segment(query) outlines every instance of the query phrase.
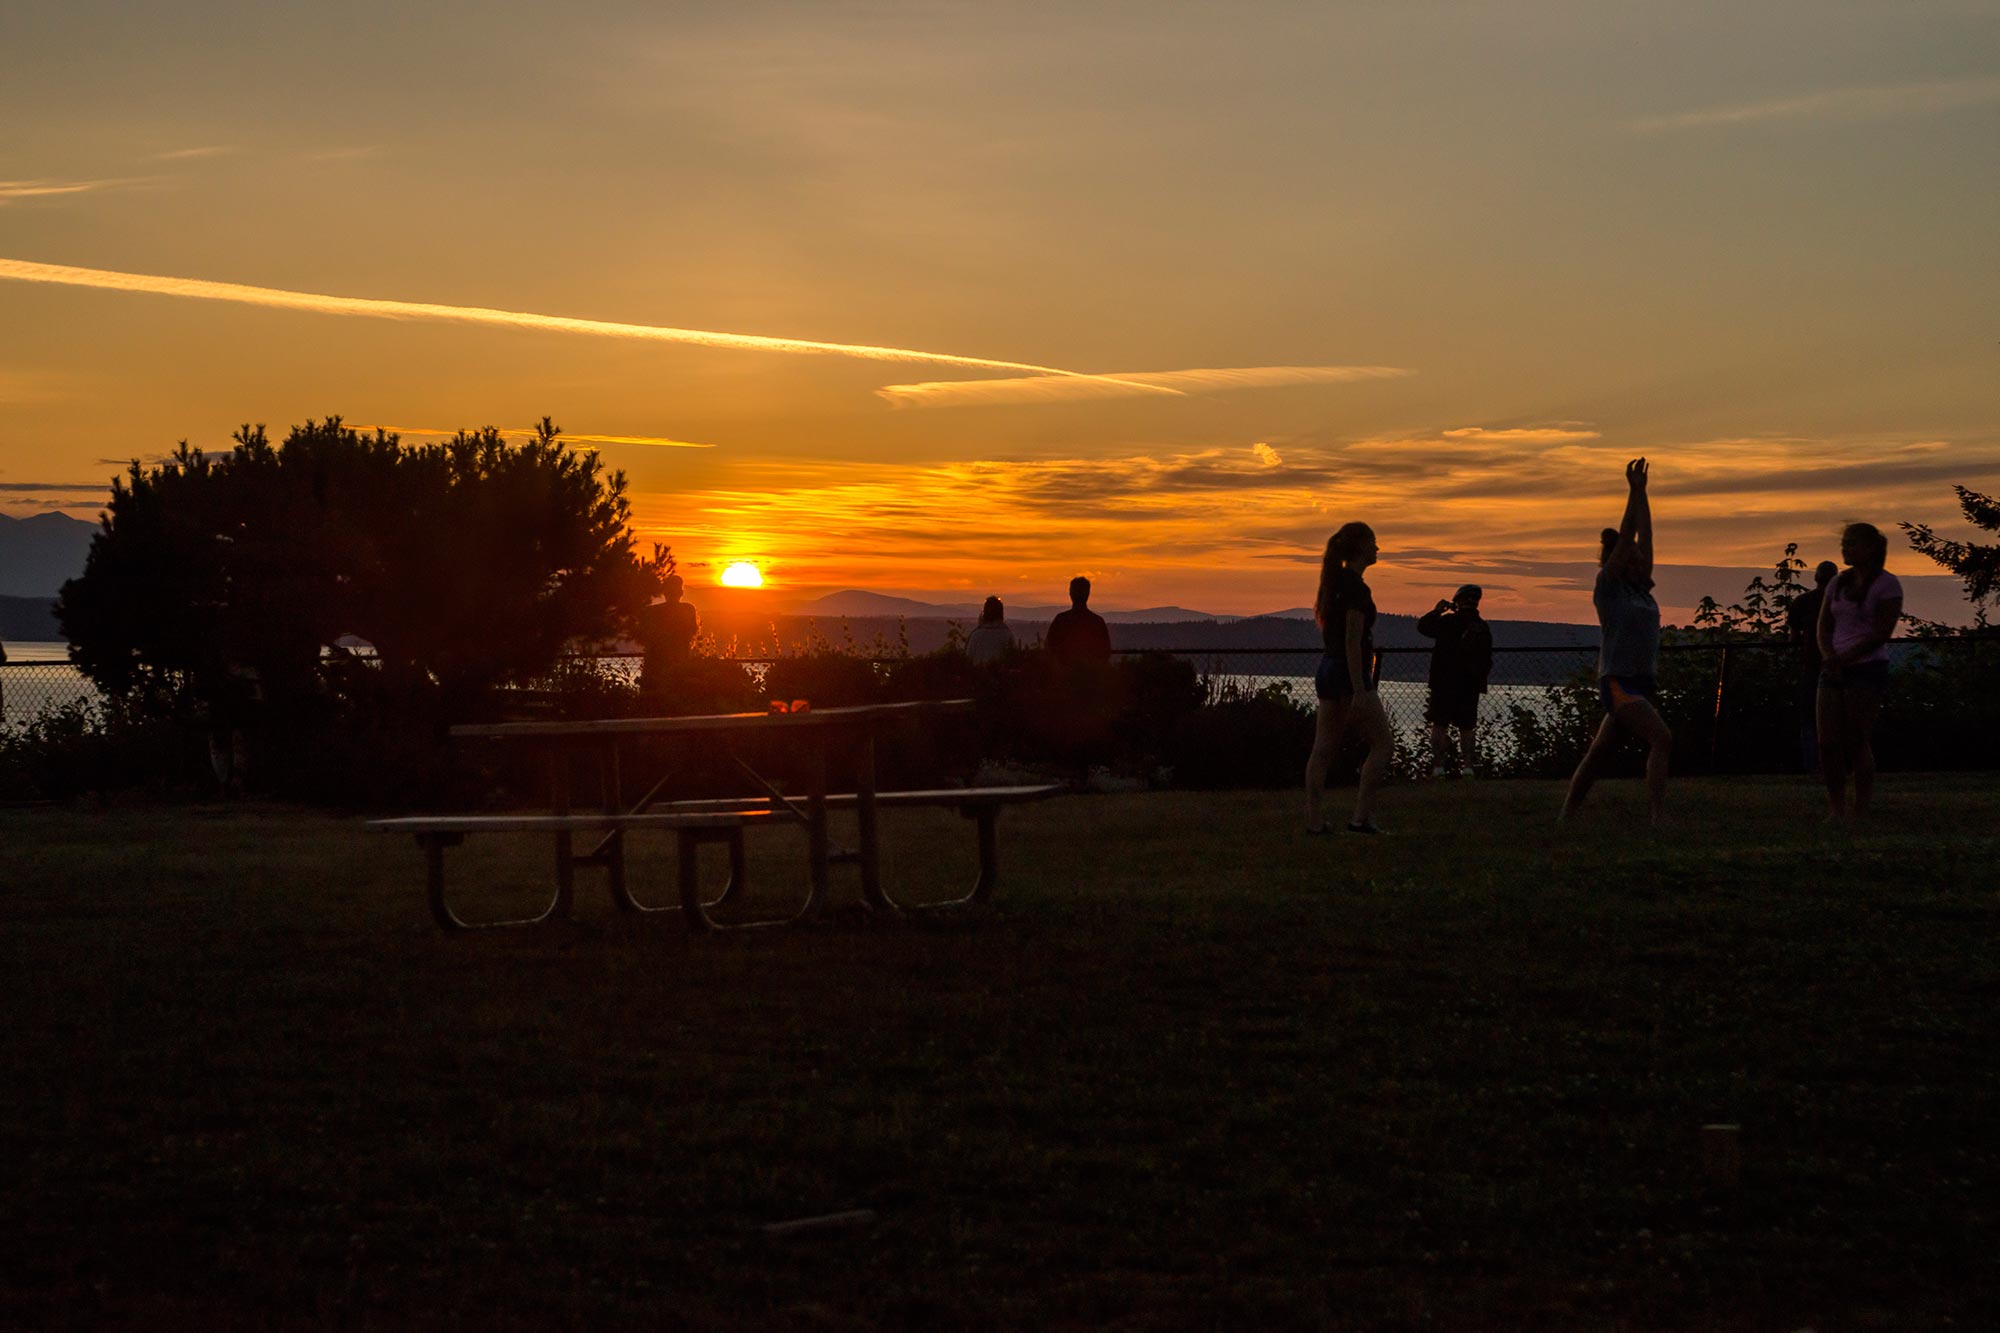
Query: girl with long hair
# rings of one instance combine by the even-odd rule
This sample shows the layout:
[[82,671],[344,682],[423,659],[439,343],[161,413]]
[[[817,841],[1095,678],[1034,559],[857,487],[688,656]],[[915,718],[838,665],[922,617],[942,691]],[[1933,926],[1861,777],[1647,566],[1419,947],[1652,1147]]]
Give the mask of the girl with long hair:
[[1328,833],[1321,809],[1326,778],[1345,735],[1352,729],[1368,748],[1360,770],[1354,813],[1346,827],[1349,832],[1375,834],[1381,831],[1372,821],[1373,798],[1393,749],[1393,733],[1377,692],[1373,631],[1376,609],[1362,572],[1377,561],[1379,552],[1374,532],[1366,523],[1350,522],[1330,536],[1324,553],[1314,616],[1321,629],[1324,649],[1316,674],[1318,705],[1315,738],[1305,774],[1306,831],[1311,834]]
[[[1885,570],[1888,540],[1874,524],[1850,523],[1841,534],[1841,555],[1848,567],[1835,578],[1821,604],[1816,636],[1823,665],[1815,704],[1821,766],[1828,795],[1830,823],[1865,816],[1872,797],[1875,767],[1871,736],[1887,689],[1889,665],[1888,645],[1902,612],[1903,592],[1898,578]],[[1849,773],[1853,779],[1853,804],[1847,807],[1846,790]]]
[[1600,626],[1599,687],[1606,714],[1573,776],[1560,817],[1567,819],[1576,813],[1623,732],[1647,745],[1646,778],[1650,817],[1656,827],[1664,821],[1664,802],[1673,735],[1654,704],[1661,615],[1653,593],[1653,537],[1647,489],[1649,468],[1643,456],[1627,463],[1628,498],[1619,528],[1603,530],[1593,600]]

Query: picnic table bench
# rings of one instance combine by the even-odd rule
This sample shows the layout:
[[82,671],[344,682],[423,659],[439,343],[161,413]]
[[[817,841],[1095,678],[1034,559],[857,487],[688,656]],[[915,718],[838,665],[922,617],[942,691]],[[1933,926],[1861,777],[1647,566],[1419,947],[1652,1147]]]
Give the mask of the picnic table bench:
[[[1024,785],[881,792],[874,788],[875,729],[891,720],[968,709],[968,700],[832,708],[815,712],[486,724],[453,728],[454,737],[538,742],[550,751],[552,814],[415,816],[371,821],[371,828],[413,835],[425,852],[428,896],[433,916],[446,931],[533,924],[567,916],[573,902],[575,866],[602,867],[613,902],[627,912],[679,912],[692,930],[728,930],[814,919],[827,903],[831,864],[847,860],[859,865],[863,907],[884,914],[977,904],[991,897],[998,880],[997,819],[1003,807],[1047,798],[1061,789],[1054,785]],[[633,807],[622,805],[618,743],[636,737],[683,737],[695,734],[737,739],[775,735],[799,741],[807,760],[808,790],[801,795],[785,795],[738,757],[734,762],[763,795],[656,803],[664,778]],[[476,923],[459,918],[445,898],[444,852],[475,833],[548,832],[556,844],[556,886],[547,908],[531,917]],[[881,885],[877,811],[884,806],[955,808],[977,825],[978,872],[969,892],[943,903],[908,904],[894,901]],[[786,915],[749,921],[719,921],[708,910],[742,898],[748,880],[743,832],[749,827],[786,822],[802,825],[807,833],[809,890],[802,906]],[[643,830],[672,831],[678,841],[678,902],[652,906],[637,899],[626,882],[624,835]],[[604,780],[604,811],[570,811],[568,760],[576,746],[597,751]],[[728,847],[730,876],[719,897],[704,902],[698,880],[700,846],[720,842]],[[836,793],[826,791],[826,758],[835,736],[848,740],[856,791]],[[828,833],[827,812],[838,807],[857,810],[860,848],[836,853]],[[595,848],[579,856],[574,849],[575,836],[601,834]]]

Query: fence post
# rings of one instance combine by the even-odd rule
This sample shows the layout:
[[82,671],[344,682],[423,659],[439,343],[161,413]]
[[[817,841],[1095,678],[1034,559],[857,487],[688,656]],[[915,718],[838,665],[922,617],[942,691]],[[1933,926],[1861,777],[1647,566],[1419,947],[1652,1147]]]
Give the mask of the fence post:
[[1715,698],[1709,750],[1712,770],[1717,766],[1720,740],[1723,728],[1723,718],[1730,659],[1730,646],[1725,641],[1720,649],[1715,689]]

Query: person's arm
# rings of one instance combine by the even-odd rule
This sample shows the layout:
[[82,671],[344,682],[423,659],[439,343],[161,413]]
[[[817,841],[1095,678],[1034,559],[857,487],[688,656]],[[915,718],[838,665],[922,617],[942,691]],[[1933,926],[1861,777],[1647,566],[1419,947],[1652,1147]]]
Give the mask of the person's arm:
[[1417,631],[1427,637],[1437,638],[1442,628],[1444,616],[1451,612],[1454,604],[1440,600],[1434,609],[1420,618],[1417,623]]
[[1823,665],[1837,669],[1840,664],[1835,659],[1833,644],[1834,614],[1834,602],[1839,593],[1841,578],[1837,578],[1827,585],[1816,620],[1815,635],[1819,656]]
[[1373,692],[1371,681],[1371,663],[1367,662],[1364,646],[1366,633],[1364,613],[1358,609],[1349,609],[1345,614],[1345,655],[1349,670],[1349,679],[1356,694]]
[[1628,498],[1619,528],[1619,536],[1612,561],[1628,574],[1647,579],[1651,579],[1653,566],[1653,533],[1647,489],[1649,470],[1646,458],[1640,457],[1627,463]]
[[1482,623],[1477,626],[1469,637],[1472,641],[1467,653],[1469,676],[1476,681],[1478,694],[1487,692],[1493,657],[1493,646],[1490,628]]
[[[1856,643],[1841,653],[1827,658],[1830,664],[1842,666],[1864,659],[1890,641],[1902,614],[1903,598],[1900,592],[1883,597],[1874,606],[1867,633]],[[1889,577],[1885,574],[1877,574],[1878,578]],[[1823,653],[1828,645],[1823,644]]]

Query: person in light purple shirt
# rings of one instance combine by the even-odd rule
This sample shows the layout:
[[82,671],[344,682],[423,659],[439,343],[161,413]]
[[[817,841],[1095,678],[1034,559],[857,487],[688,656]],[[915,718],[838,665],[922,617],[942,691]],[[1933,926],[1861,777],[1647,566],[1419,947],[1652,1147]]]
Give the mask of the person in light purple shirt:
[[[1841,554],[1848,567],[1834,579],[1822,602],[1816,631],[1822,666],[1816,706],[1821,765],[1829,802],[1828,822],[1865,817],[1872,796],[1875,772],[1872,735],[1888,684],[1889,664],[1888,646],[1903,611],[1903,590],[1897,577],[1886,570],[1887,539],[1878,528],[1868,523],[1852,523],[1841,532]],[[1848,775],[1853,779],[1853,806],[1847,804]]]

